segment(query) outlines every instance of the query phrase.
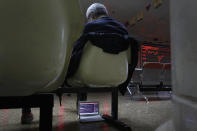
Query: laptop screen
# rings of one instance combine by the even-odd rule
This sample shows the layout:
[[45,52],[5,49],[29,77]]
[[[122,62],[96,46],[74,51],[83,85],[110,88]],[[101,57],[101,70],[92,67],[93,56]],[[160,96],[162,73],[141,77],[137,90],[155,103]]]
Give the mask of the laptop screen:
[[86,115],[99,114],[99,103],[97,102],[79,102],[79,115]]

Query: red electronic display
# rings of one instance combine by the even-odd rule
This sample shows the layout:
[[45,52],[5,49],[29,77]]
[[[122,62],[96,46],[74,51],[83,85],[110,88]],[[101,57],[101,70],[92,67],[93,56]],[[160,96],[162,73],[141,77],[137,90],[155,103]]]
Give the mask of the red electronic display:
[[139,67],[142,67],[143,63],[146,62],[153,62],[166,63],[170,63],[170,46],[166,45],[153,44],[149,45],[148,44],[145,44],[141,45],[140,53],[139,56],[140,56],[139,59],[140,59],[139,62]]

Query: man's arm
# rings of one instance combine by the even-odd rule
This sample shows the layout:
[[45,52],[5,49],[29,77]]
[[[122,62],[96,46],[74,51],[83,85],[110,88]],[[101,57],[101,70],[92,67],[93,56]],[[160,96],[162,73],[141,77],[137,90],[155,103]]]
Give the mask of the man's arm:
[[86,36],[90,29],[89,30],[90,27],[88,22],[86,25],[85,23],[84,29],[82,34],[79,38],[75,43],[74,48],[72,54],[73,55],[74,55],[81,50],[82,50],[85,45],[85,44],[87,41],[87,37]]
[[131,64],[129,64],[128,71],[128,76],[126,81],[120,85],[119,86],[119,90],[122,95],[124,95],[126,93],[127,89],[127,87],[129,83],[131,80],[133,73],[134,72],[136,67],[138,63],[138,59],[139,45],[138,41],[132,38],[128,38],[130,39],[131,49],[131,58],[130,56],[131,60]]
[[88,30],[87,31],[87,26],[85,25],[82,35],[80,37],[76,42],[74,46],[74,49],[73,49],[71,58],[68,69],[66,79],[74,75],[76,71],[78,68],[80,61],[83,49],[87,41],[86,33]]

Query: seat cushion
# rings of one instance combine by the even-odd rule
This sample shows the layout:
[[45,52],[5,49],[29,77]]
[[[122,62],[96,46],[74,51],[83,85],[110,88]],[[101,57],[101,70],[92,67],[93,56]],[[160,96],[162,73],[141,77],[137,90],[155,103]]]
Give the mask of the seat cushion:
[[156,62],[144,62],[142,76],[142,84],[145,85],[156,85],[160,84],[161,79],[162,71],[164,65],[160,63]]
[[127,51],[120,52],[119,54],[110,54],[105,52],[104,53],[102,49],[95,46],[89,42],[85,45],[79,67],[75,75],[68,80],[68,83],[73,86],[78,87],[88,86],[89,87],[112,87],[117,86],[122,83],[127,79],[128,71],[128,55]]

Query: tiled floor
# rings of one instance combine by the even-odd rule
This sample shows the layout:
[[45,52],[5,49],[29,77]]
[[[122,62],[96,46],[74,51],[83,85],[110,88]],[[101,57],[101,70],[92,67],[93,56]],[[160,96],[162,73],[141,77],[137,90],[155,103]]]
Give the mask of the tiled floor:
[[[172,104],[170,100],[164,100],[160,101],[156,99],[147,103],[142,99],[138,99],[141,97],[135,96],[132,101],[131,98],[127,93],[125,96],[119,96],[119,119],[124,122],[131,126],[133,131],[153,131],[160,125],[166,121],[169,120],[172,112]],[[103,122],[90,123],[82,124],[78,122],[77,112],[76,107],[76,95],[74,94],[67,96],[66,93],[63,97],[63,104],[60,108],[59,103],[57,96],[55,99],[55,106],[53,110],[53,131],[118,131],[118,130]],[[39,109],[35,108],[32,111],[34,115],[34,120],[32,124],[28,125],[20,125],[21,110],[17,109],[13,109],[9,110],[6,109],[0,110],[0,131],[38,131],[39,123]],[[87,96],[89,101],[100,101],[100,114],[106,113],[110,114],[111,102],[111,97],[109,93],[92,93]]]

